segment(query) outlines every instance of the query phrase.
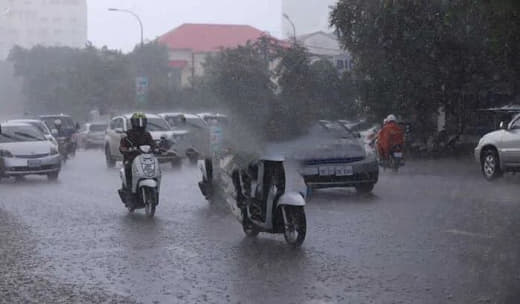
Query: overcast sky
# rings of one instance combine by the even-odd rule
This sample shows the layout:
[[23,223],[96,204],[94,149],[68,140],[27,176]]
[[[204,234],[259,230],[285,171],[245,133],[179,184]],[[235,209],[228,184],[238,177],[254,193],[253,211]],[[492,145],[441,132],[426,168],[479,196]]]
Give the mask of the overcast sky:
[[215,23],[248,24],[269,32],[273,35],[278,37],[282,36],[281,23],[281,0],[88,0],[89,12],[89,40],[97,46],[106,46],[127,51],[131,50],[139,40],[139,28],[137,22],[130,15],[106,11],[110,7],[130,9],[139,14],[144,24],[144,35],[146,40],[151,40],[184,23]]

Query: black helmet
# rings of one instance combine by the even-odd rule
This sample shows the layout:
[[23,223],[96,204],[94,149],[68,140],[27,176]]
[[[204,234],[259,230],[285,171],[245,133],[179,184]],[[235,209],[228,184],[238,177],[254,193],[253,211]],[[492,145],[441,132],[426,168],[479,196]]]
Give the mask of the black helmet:
[[137,130],[145,130],[147,125],[147,119],[145,114],[140,112],[136,112],[138,113],[133,114],[130,120],[131,121],[132,129]]

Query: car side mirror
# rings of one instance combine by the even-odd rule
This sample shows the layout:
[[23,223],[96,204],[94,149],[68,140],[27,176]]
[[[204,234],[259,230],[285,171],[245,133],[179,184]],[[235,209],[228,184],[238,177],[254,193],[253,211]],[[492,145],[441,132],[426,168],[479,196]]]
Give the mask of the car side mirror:
[[500,128],[501,129],[506,130],[508,129],[507,124],[503,121],[501,121],[499,126]]
[[80,130],[80,126],[79,123],[76,123],[75,126],[76,131]]

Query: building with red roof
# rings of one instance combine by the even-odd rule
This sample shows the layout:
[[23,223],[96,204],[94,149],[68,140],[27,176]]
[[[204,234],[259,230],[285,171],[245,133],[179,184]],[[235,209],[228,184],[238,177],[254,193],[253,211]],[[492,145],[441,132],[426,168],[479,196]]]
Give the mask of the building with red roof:
[[209,24],[184,24],[157,38],[160,43],[167,46],[169,50],[170,62],[170,66],[176,73],[177,82],[182,86],[186,86],[190,84],[190,80],[195,76],[200,76],[204,74],[203,65],[208,55],[218,52],[223,49],[230,48],[234,48],[245,45],[249,42],[253,42],[264,36],[269,36],[268,34],[251,26],[245,25]]

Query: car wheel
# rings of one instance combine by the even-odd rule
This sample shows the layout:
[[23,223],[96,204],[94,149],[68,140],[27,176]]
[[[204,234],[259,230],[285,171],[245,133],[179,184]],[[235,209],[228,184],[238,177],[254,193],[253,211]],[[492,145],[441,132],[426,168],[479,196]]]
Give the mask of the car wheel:
[[107,168],[114,168],[116,163],[116,161],[112,158],[109,146],[107,145],[105,148],[105,152],[106,162]]
[[48,180],[52,181],[56,181],[58,179],[59,175],[59,171],[55,172],[49,173],[47,175]]
[[496,150],[490,149],[486,149],[483,153],[481,160],[481,166],[482,172],[485,178],[489,181],[494,180],[502,176],[502,171],[500,165],[498,154]]
[[361,194],[365,194],[370,193],[373,191],[375,184],[371,183],[363,183],[365,184],[360,184],[355,186],[356,191]]

